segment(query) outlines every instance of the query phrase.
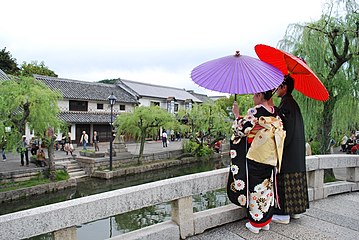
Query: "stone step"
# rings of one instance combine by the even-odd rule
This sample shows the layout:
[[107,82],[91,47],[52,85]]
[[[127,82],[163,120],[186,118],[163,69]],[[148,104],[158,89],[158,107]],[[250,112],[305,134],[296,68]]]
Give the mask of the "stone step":
[[81,168],[77,167],[73,167],[71,168],[67,168],[67,172],[73,172],[83,170]]
[[69,172],[70,179],[71,178],[76,178],[85,177],[87,176],[85,172],[86,171],[81,170],[79,171],[73,172]]

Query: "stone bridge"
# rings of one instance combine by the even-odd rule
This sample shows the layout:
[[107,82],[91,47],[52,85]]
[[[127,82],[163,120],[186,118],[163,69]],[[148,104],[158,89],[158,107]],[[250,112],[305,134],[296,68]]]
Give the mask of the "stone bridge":
[[[0,239],[22,239],[50,232],[54,232],[55,239],[76,239],[76,226],[108,217],[167,202],[171,202],[172,208],[171,220],[121,235],[112,237],[111,239],[164,239],[168,240],[184,238],[203,239],[229,239],[225,237],[207,238],[198,235],[209,229],[228,224],[245,218],[245,210],[232,204],[196,213],[193,212],[192,199],[193,195],[225,188],[229,169],[225,168],[217,170],[173,178],[112,191],[40,207],[0,216]],[[320,155],[307,157],[308,190],[311,204],[324,200],[329,196],[341,193],[355,192],[359,190],[359,155],[336,154],[338,155]],[[324,170],[329,168],[340,169],[346,168],[346,179],[330,183],[324,183]],[[358,215],[358,210],[356,206],[354,214]],[[243,239],[238,236],[232,239]],[[339,204],[338,208],[346,208]],[[291,237],[288,239],[296,239],[299,237]],[[358,197],[358,193],[351,193]],[[358,228],[355,233],[359,234]]]

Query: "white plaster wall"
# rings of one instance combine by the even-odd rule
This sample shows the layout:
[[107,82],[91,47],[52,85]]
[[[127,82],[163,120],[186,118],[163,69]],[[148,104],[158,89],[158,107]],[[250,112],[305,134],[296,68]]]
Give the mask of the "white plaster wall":
[[67,100],[59,100],[58,102],[58,106],[60,109],[60,111],[68,111],[69,109],[69,101]]

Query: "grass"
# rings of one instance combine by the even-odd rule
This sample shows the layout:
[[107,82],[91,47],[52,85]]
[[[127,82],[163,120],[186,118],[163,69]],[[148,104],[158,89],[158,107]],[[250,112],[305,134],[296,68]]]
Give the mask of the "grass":
[[[41,174],[39,174],[39,175],[29,180],[18,182],[14,182],[2,183],[0,187],[0,192],[4,192],[25,188],[36,186],[44,184],[51,183],[51,181],[47,178],[46,178]],[[69,179],[69,176],[67,172],[63,170],[57,170],[56,173],[55,181],[61,181]]]

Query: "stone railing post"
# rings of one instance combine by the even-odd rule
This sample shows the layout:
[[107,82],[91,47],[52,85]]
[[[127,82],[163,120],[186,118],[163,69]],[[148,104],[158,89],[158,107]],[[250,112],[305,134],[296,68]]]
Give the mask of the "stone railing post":
[[346,180],[350,182],[359,182],[359,167],[348,167],[346,171],[347,173],[347,175]]
[[72,227],[59,230],[54,232],[54,240],[64,240],[62,239],[71,240],[75,240],[77,239],[76,226]]
[[172,201],[172,221],[176,222],[178,224],[180,231],[180,235],[181,239],[185,239],[186,237],[194,235],[194,218],[193,211],[192,196],[189,196]]
[[324,170],[322,169],[316,169],[318,170],[308,171],[308,186],[313,188],[313,200],[316,200],[324,198]]

